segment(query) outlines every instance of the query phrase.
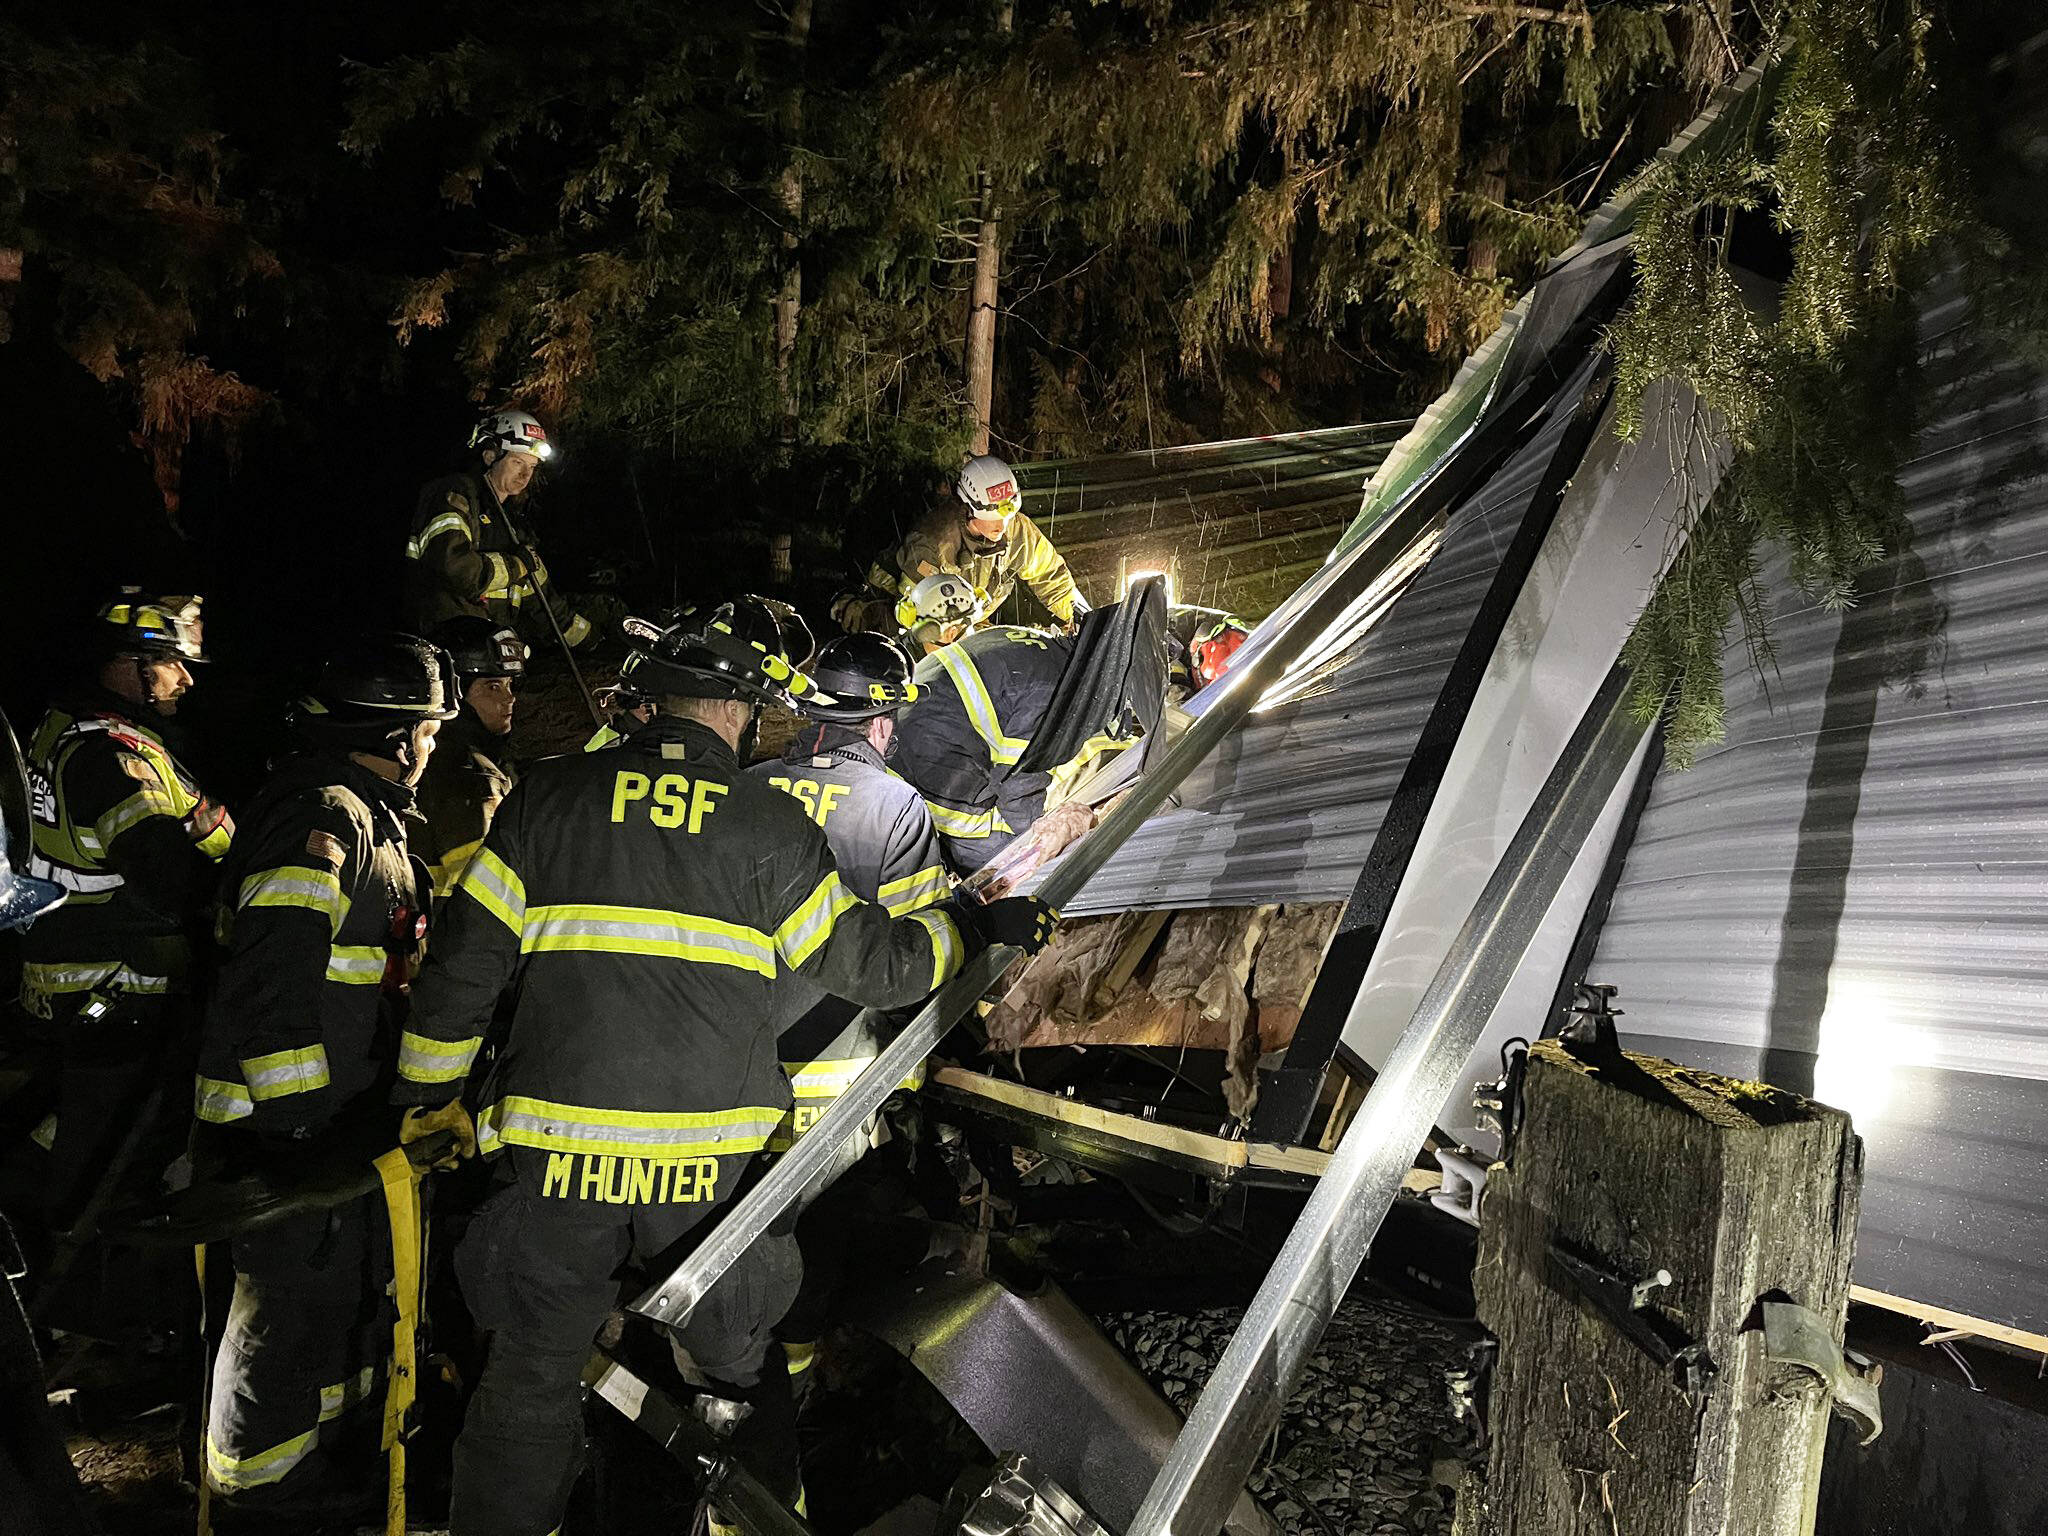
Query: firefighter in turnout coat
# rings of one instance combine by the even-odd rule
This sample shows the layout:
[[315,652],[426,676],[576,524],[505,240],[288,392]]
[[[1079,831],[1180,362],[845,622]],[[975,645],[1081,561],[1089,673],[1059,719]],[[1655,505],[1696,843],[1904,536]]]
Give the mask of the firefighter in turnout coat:
[[996,858],[1042,814],[1052,773],[1017,773],[1017,764],[1044,717],[1075,644],[1070,637],[1020,629],[980,630],[923,658],[914,673],[918,695],[902,715],[896,769],[926,800],[952,871],[965,877]]
[[917,621],[911,594],[919,582],[941,572],[957,574],[974,590],[976,604],[970,627],[990,625],[1020,580],[1059,625],[1071,628],[1084,608],[1068,564],[1031,518],[1020,511],[1021,493],[1012,467],[996,457],[985,455],[969,460],[954,481],[955,500],[934,506],[899,544],[872,563],[865,592],[835,604],[835,616],[847,630],[881,632],[913,628]]
[[[760,600],[743,599],[663,632],[629,620],[640,649],[628,660],[627,683],[658,703],[655,717],[608,750],[545,759],[522,776],[457,888],[423,976],[400,1058],[399,1103],[438,1105],[462,1085],[503,990],[518,985],[508,1035],[477,1100],[476,1140],[498,1181],[456,1253],[457,1274],[477,1323],[493,1337],[457,1446],[450,1522],[454,1536],[540,1536],[557,1528],[577,1472],[583,1441],[580,1372],[621,1287],[670,1268],[696,1227],[728,1201],[791,1107],[773,1027],[797,981],[887,1008],[915,1001],[945,979],[991,934],[1016,943],[1050,926],[1039,903],[1005,903],[965,913],[929,906],[896,918],[847,890],[821,830],[796,800],[743,770],[763,703],[802,695],[810,685],[787,661],[781,627]],[[735,1435],[735,1449],[793,1504],[800,1498],[790,1386],[770,1331],[795,1292],[800,1270],[791,1238],[766,1236],[723,1278],[678,1332],[695,1368],[719,1393],[751,1405]]]
[[425,823],[411,839],[411,847],[428,867],[437,910],[481,845],[491,818],[513,785],[512,773],[500,763],[513,726],[519,682],[525,674],[529,648],[512,629],[485,620],[462,616],[437,626],[428,638],[452,658],[461,690],[458,716],[443,727],[417,787],[418,810]]
[[154,1080],[191,1070],[191,962],[234,830],[225,810],[208,797],[166,743],[167,724],[193,680],[190,668],[204,661],[198,598],[154,598],[125,596],[100,610],[91,628],[92,686],[83,698],[48,711],[30,741],[33,846],[26,851],[26,873],[63,888],[68,902],[23,934],[22,999],[33,1037],[45,1040],[55,1058],[58,1106],[41,1133],[52,1156],[40,1183],[44,1210],[54,1225],[67,1226],[142,1111]]
[[[937,905],[949,897],[951,884],[928,809],[916,790],[885,766],[894,749],[897,716],[917,695],[910,659],[898,642],[864,633],[826,642],[809,671],[815,685],[799,707],[805,719],[781,760],[757,765],[752,771],[796,799],[822,829],[847,888],[898,916]],[[882,1247],[901,1223],[868,1208],[869,1201],[828,1197],[823,1192],[867,1153],[876,1131],[872,1125],[848,1137],[837,1168],[822,1181],[797,1227],[806,1270],[803,1295],[780,1329],[792,1377],[809,1368],[830,1300],[854,1252]],[[796,1104],[769,1149],[792,1145],[873,1060],[889,1037],[856,1004],[812,990],[810,1004],[781,1034],[778,1047]],[[913,1259],[923,1257],[921,1226],[914,1235]],[[793,1005],[802,1006],[804,989],[792,982]],[[924,1079],[921,1067],[903,1087],[915,1089]]]
[[476,468],[430,481],[421,491],[407,544],[407,620],[424,634],[447,619],[467,615],[514,628],[533,645],[553,643],[550,608],[569,648],[583,648],[600,633],[592,619],[571,609],[513,520],[508,504],[524,492],[540,464],[552,458],[554,450],[539,422],[525,412],[507,411],[484,418],[472,432],[469,445],[479,458]]
[[[450,658],[414,636],[372,636],[328,661],[293,717],[305,749],[282,760],[247,811],[222,882],[225,959],[206,1012],[196,1091],[202,1157],[273,1174],[387,1126],[405,983],[418,949],[429,891],[406,847],[413,789],[440,723],[454,716],[455,678]],[[381,1489],[373,1468],[381,1420],[375,1385],[391,1339],[384,1300],[389,1279],[381,1197],[286,1218],[233,1238],[234,1300],[214,1365],[203,1465],[211,1489],[241,1507],[328,1518]]]

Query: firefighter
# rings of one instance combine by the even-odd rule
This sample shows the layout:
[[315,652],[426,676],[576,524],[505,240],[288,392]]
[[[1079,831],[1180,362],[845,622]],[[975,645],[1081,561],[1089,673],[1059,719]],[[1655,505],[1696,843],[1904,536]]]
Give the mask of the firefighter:
[[[786,658],[782,628],[758,600],[742,599],[662,632],[629,620],[637,642],[625,679],[658,706],[656,717],[608,750],[545,759],[522,776],[457,888],[419,987],[418,1006],[402,1042],[398,1100],[448,1117],[503,990],[518,984],[505,1045],[477,1098],[475,1138],[497,1181],[456,1253],[456,1271],[478,1325],[492,1334],[487,1361],[455,1449],[453,1536],[540,1536],[558,1526],[582,1448],[580,1372],[622,1285],[671,1267],[699,1224],[730,1199],[792,1103],[775,1051],[774,1022],[797,980],[887,1008],[923,997],[988,938],[1038,948],[1050,930],[1049,908],[1021,901],[967,911],[929,906],[896,919],[845,888],[822,831],[796,800],[741,769],[765,702],[786,703],[810,689]],[[721,1395],[748,1403],[734,1446],[787,1500],[800,1499],[793,1406],[782,1355],[769,1334],[795,1292],[800,1268],[792,1239],[773,1235],[755,1244],[678,1331],[697,1372]]]
[[[325,662],[291,716],[301,749],[284,758],[248,809],[223,875],[224,960],[206,1011],[195,1098],[207,1161],[276,1175],[317,1155],[382,1150],[407,978],[421,937],[429,891],[406,847],[416,785],[441,724],[456,717],[457,679],[447,654],[414,636],[384,633],[349,644]],[[389,1278],[381,1202],[375,1197],[283,1219],[233,1238],[234,1299],[214,1365],[202,1455],[209,1487],[241,1509],[332,1518],[382,1483],[368,1472],[381,1425],[377,1376],[392,1334],[383,1310]]]
[[551,460],[555,453],[540,422],[526,412],[507,410],[484,417],[472,431],[468,446],[476,456],[476,467],[431,481],[421,491],[406,550],[408,620],[424,634],[446,619],[461,616],[482,617],[514,628],[534,645],[554,642],[549,610],[569,648],[584,648],[600,637],[598,623],[571,608],[552,584],[524,527],[515,520],[510,504],[524,493],[541,464]]
[[971,628],[990,625],[1018,582],[1022,581],[1059,625],[1071,629],[1082,607],[1068,564],[1030,517],[1019,511],[1021,494],[1012,468],[1001,459],[986,454],[969,460],[954,479],[954,500],[937,504],[902,542],[871,565],[865,592],[835,603],[834,617],[849,631],[888,631],[914,623],[900,609],[918,582],[939,572],[957,573],[976,593],[977,605]]
[[[899,643],[875,634],[838,637],[823,646],[810,673],[814,686],[799,706],[802,719],[781,760],[756,765],[752,771],[794,797],[821,828],[848,890],[898,916],[943,903],[952,888],[929,811],[916,790],[885,767],[895,750],[897,717],[917,695],[910,659]],[[826,1198],[806,1208],[796,1230],[805,1262],[802,1294],[780,1330],[792,1378],[809,1368],[837,1282],[857,1248],[866,1256],[895,1249],[913,1262],[925,1256],[923,1226],[902,1234],[903,1224],[862,1194]],[[857,1004],[791,983],[791,993],[809,992],[810,1005],[781,1033],[777,1047],[796,1103],[769,1145],[772,1152],[793,1144],[874,1059],[888,1036],[864,1024]],[[838,1168],[819,1184],[820,1193],[861,1158],[875,1141],[873,1124],[848,1139]],[[923,1080],[921,1068],[903,1087],[915,1089]]]
[[1052,774],[1016,772],[1016,766],[1052,701],[1056,684],[1075,648],[1072,637],[1023,629],[982,629],[925,657],[914,677],[919,693],[902,718],[896,769],[926,800],[951,869],[964,877],[981,868],[1028,830],[1043,811]]
[[31,739],[34,820],[28,872],[67,891],[67,903],[23,935],[22,1004],[56,1060],[56,1121],[43,1124],[52,1159],[42,1185],[44,1211],[65,1226],[103,1174],[159,1079],[190,1070],[192,963],[233,828],[227,812],[203,791],[166,742],[170,724],[204,659],[199,598],[125,595],[99,610],[90,630],[91,681],[76,699],[48,710]]
[[1078,636],[1015,628],[985,629],[925,656],[913,674],[918,693],[901,717],[895,770],[916,788],[929,807],[951,871],[965,879],[999,858],[1106,757],[1128,746],[1156,724],[1164,694],[1167,649],[1161,634],[1138,640],[1132,626],[1156,611],[1127,602],[1093,613]]
[[458,715],[442,728],[416,790],[418,809],[426,824],[410,838],[410,848],[427,864],[437,909],[481,844],[492,815],[512,786],[513,774],[500,762],[514,723],[519,683],[525,674],[529,648],[514,630],[485,619],[463,616],[438,625],[428,638],[452,659],[461,690]]
[[964,637],[974,623],[979,607],[979,596],[964,578],[953,572],[938,572],[920,579],[897,605],[897,617],[918,655],[927,655]]
[[1190,605],[1177,605],[1168,611],[1167,629],[1174,642],[1173,683],[1180,690],[1176,697],[1184,698],[1212,684],[1226,671],[1232,658],[1250,635],[1249,623],[1224,611]]

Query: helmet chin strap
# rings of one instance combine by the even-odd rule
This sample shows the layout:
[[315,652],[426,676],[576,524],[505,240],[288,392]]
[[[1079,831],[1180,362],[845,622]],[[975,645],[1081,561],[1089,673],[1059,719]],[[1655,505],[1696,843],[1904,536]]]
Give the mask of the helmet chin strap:
[[743,768],[752,760],[758,742],[764,706],[755,702],[750,708],[747,722],[741,733],[735,749],[739,763]]

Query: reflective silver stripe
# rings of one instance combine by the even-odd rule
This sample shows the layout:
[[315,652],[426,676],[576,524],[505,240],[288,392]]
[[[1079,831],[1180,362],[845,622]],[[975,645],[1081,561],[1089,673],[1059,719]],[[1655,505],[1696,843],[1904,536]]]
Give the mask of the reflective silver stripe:
[[398,1069],[400,1077],[410,1081],[425,1083],[443,1083],[456,1081],[466,1076],[482,1043],[481,1035],[451,1042],[436,1040],[407,1030],[402,1033]]
[[309,1454],[319,1441],[317,1423],[315,1428],[271,1448],[240,1458],[229,1456],[216,1442],[209,1427],[204,1444],[206,1473],[215,1488],[222,1491],[234,1491],[269,1485],[280,1481]]
[[123,877],[116,873],[100,875],[88,874],[54,862],[36,852],[27,861],[28,872],[34,877],[46,880],[77,894],[96,894],[110,892],[119,888],[125,883]]
[[340,1383],[320,1388],[319,1422],[324,1423],[336,1418],[367,1397],[374,1382],[375,1366],[366,1366],[354,1377]]
[[380,946],[359,946],[333,945],[330,950],[330,958],[326,971],[326,979],[348,985],[372,985],[381,983],[386,969],[387,955]]
[[468,864],[456,884],[456,892],[468,894],[499,919],[515,935],[522,934],[526,916],[526,899],[522,880],[488,844]]
[[443,513],[432,519],[420,533],[408,542],[406,550],[407,557],[416,560],[422,558],[428,546],[437,538],[444,534],[454,532],[468,538],[468,525],[459,514],[450,511]]
[[244,1059],[240,1063],[250,1098],[255,1101],[263,1101],[291,1094],[316,1090],[328,1086],[331,1077],[324,1045],[318,1044],[309,1047],[295,1048]]
[[168,977],[144,975],[116,962],[77,965],[31,962],[23,965],[22,978],[24,989],[46,994],[64,994],[88,991],[103,984],[117,983],[124,991],[140,994],[161,994],[169,989]]
[[931,937],[934,960],[933,989],[958,970],[964,959],[964,948],[958,931],[950,915],[938,909],[928,908],[908,915],[908,919],[926,928]]
[[558,1151],[672,1160],[693,1156],[746,1154],[762,1149],[783,1116],[781,1109],[761,1107],[702,1112],[657,1112],[600,1110],[511,1095],[487,1107],[477,1118],[478,1150],[488,1153],[506,1143]]
[[1010,736],[1002,731],[996,708],[972,660],[955,646],[947,646],[935,653],[943,668],[954,681],[956,690],[970,723],[989,749],[992,762],[998,765],[1015,765],[1028,745],[1026,740]]
[[902,879],[882,885],[877,893],[879,901],[892,916],[902,916],[943,899],[950,893],[951,886],[946,870],[939,866],[932,866]]
[[212,1123],[227,1123],[253,1114],[253,1104],[246,1086],[241,1083],[209,1078],[202,1075],[195,1078],[194,1112],[198,1119]]
[[522,952],[585,951],[646,955],[736,966],[772,978],[776,975],[775,950],[766,933],[722,920],[645,908],[566,905],[533,907],[526,915],[521,941]]
[[799,968],[825,943],[842,913],[859,904],[858,898],[845,889],[836,871],[823,877],[807,899],[778,926],[775,941],[777,950],[790,967]]

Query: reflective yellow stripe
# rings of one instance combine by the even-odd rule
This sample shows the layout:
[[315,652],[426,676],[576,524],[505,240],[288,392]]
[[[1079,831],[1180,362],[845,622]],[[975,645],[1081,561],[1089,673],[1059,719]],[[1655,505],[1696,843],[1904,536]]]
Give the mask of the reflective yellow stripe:
[[623,735],[609,724],[598,729],[583,746],[583,751],[590,752],[601,750],[623,739]]
[[558,1151],[643,1158],[658,1161],[713,1155],[749,1154],[765,1147],[783,1113],[780,1109],[755,1106],[708,1112],[667,1112],[610,1110],[556,1103],[523,1096],[509,1096],[485,1108],[476,1121],[479,1151],[487,1152],[508,1144]]
[[198,1074],[195,1078],[194,1112],[198,1119],[211,1123],[228,1123],[253,1114],[253,1103],[248,1089],[244,1083],[210,1078]]
[[351,904],[342,892],[338,877],[331,869],[302,866],[282,866],[253,874],[244,880],[237,896],[236,909],[267,907],[277,908],[298,907],[322,913],[329,918],[330,933],[337,932]]
[[406,552],[408,557],[414,559],[422,558],[428,546],[437,538],[445,534],[454,533],[468,539],[469,531],[466,521],[457,513],[451,511],[442,513],[430,521],[418,535],[408,543]]
[[1002,731],[996,709],[971,659],[957,647],[949,646],[934,653],[955,684],[959,696],[973,728],[989,748],[991,759],[996,765],[1010,765],[1016,763],[1029,743],[1024,739],[1008,736]]
[[935,826],[942,834],[955,839],[982,839],[993,835],[996,817],[993,810],[976,813],[961,812],[928,800],[927,805]]
[[29,1133],[29,1140],[43,1151],[48,1152],[53,1149],[58,1127],[58,1116],[53,1112],[45,1116]]
[[183,814],[175,808],[174,800],[159,786],[145,786],[138,793],[119,803],[96,822],[92,830],[100,852],[110,845],[123,833],[155,816],[161,816],[176,820]]
[[457,882],[456,892],[467,894],[500,920],[516,936],[522,935],[526,916],[526,897],[522,880],[493,849],[485,846],[471,861]]
[[23,992],[45,995],[73,994],[88,991],[103,984],[116,983],[126,992],[136,994],[160,994],[168,990],[169,980],[165,977],[143,975],[115,961],[84,964],[28,962],[22,968]]
[[382,982],[386,969],[387,955],[382,946],[333,945],[330,949],[330,958],[326,973],[327,980],[350,985],[375,985]]
[[319,1423],[326,1423],[338,1417],[367,1397],[374,1382],[375,1366],[366,1366],[354,1377],[338,1384],[320,1387]]
[[441,1041],[406,1030],[402,1033],[398,1070],[401,1078],[419,1083],[444,1083],[456,1081],[466,1076],[482,1043],[481,1035],[457,1041]]
[[592,626],[587,618],[579,614],[574,616],[564,630],[564,641],[572,648],[580,644],[590,634]]
[[488,553],[483,556],[488,572],[483,596],[487,598],[512,598],[510,569],[504,557],[496,553]]
[[926,928],[931,938],[934,961],[934,970],[931,986],[934,990],[957,970],[964,960],[964,946],[957,928],[948,913],[935,909],[927,909],[909,914],[907,919]]
[[815,1361],[815,1342],[801,1342],[783,1341],[782,1345],[786,1360],[787,1375],[795,1376],[809,1369]]
[[[790,1080],[793,1094],[803,1100],[830,1100],[845,1092],[876,1058],[870,1055],[857,1058],[823,1059],[806,1062],[784,1062],[783,1067]],[[923,1085],[926,1076],[924,1064],[919,1063],[897,1087],[905,1091],[915,1091]]]
[[792,969],[800,967],[825,943],[843,912],[859,904],[858,898],[845,889],[837,872],[833,871],[824,876],[809,897],[777,927],[774,946]]
[[520,946],[524,953],[579,951],[650,956],[731,966],[772,978],[776,975],[774,946],[765,932],[739,924],[662,909],[584,904],[538,906],[527,912]]
[[945,868],[935,865],[900,879],[882,884],[877,893],[880,904],[894,916],[902,916],[945,898],[950,893],[950,883]]
[[326,1087],[330,1083],[329,1068],[324,1045],[318,1044],[242,1059],[240,1063],[250,1098],[258,1102]]
[[216,1490],[229,1492],[269,1485],[280,1481],[309,1454],[318,1442],[318,1425],[313,1429],[271,1448],[243,1458],[229,1457],[215,1441],[210,1429],[205,1437],[205,1459],[207,1476]]
[[482,839],[478,838],[447,850],[436,863],[430,865],[435,896],[444,898],[451,894],[462,873],[482,846]]

